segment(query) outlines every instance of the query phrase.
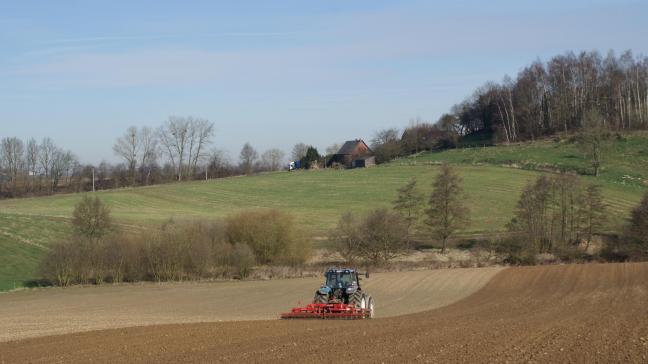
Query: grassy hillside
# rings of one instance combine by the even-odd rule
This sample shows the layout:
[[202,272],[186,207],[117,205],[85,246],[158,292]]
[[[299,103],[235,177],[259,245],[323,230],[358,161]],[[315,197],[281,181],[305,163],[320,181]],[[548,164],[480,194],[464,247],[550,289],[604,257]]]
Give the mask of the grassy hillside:
[[[486,164],[513,167],[532,170],[562,170],[573,171],[583,175],[593,174],[593,170],[589,161],[586,156],[576,143],[567,138],[562,138],[509,145],[491,146],[472,148],[463,148],[434,153],[427,153],[419,156],[403,159],[408,162],[447,161],[460,164]],[[609,183],[639,186],[648,186],[648,133],[633,133],[613,140],[605,149],[599,179]]]
[[35,270],[48,245],[54,241],[63,238],[69,231],[69,225],[65,220],[39,216],[29,216],[0,213],[0,291],[14,288],[21,285],[24,280],[35,278]]
[[[126,228],[158,224],[170,218],[181,219],[206,219],[223,217],[240,210],[255,208],[278,208],[292,213],[300,225],[314,235],[323,235],[335,225],[340,215],[346,211],[361,213],[377,207],[389,207],[396,195],[396,190],[407,182],[410,177],[416,177],[425,193],[430,191],[432,181],[438,170],[438,166],[418,162],[447,160],[459,164],[458,170],[463,176],[472,214],[472,223],[464,233],[469,234],[493,233],[504,230],[513,213],[520,191],[527,182],[538,176],[539,172],[488,165],[473,165],[479,163],[503,164],[507,161],[532,161],[536,163],[574,163],[574,167],[583,166],[585,162],[571,156],[570,145],[543,142],[539,144],[446,151],[420,156],[415,165],[401,161],[369,169],[286,172],[208,181],[199,181],[148,187],[96,192],[110,206],[116,221]],[[0,201],[0,290],[10,288],[26,279],[34,278],[36,264],[50,243],[65,236],[69,229],[68,220],[74,205],[82,198],[80,194]],[[585,181],[602,185],[611,215],[609,228],[613,229],[621,223],[646,189],[641,183],[629,183],[626,178],[619,180],[614,176],[627,172],[642,176],[648,172],[637,167],[646,160],[638,159],[629,162],[625,156],[614,156],[618,165],[607,164],[602,178],[584,177]],[[634,140],[630,139],[624,150],[634,155],[642,155]]]
[[[277,208],[292,212],[300,223],[316,234],[321,234],[334,225],[341,214],[346,211],[363,212],[377,207],[390,205],[396,194],[396,189],[405,184],[410,177],[416,177],[424,191],[429,191],[438,168],[432,165],[388,165],[369,169],[308,171],[291,173],[285,172],[249,177],[238,177],[219,180],[192,182],[139,188],[105,191],[96,193],[111,207],[113,215],[119,222],[129,225],[160,223],[170,218],[185,219],[222,217],[240,210],[254,208]],[[473,213],[473,222],[468,232],[488,232],[502,230],[510,217],[522,187],[530,180],[537,176],[538,172],[486,166],[460,166],[459,170],[465,180],[465,187]],[[6,200],[0,203],[2,213],[63,218],[69,217],[74,206],[81,198],[80,193],[39,198]],[[622,186],[602,181],[608,201],[614,212],[623,213],[637,202],[643,189],[632,186]]]

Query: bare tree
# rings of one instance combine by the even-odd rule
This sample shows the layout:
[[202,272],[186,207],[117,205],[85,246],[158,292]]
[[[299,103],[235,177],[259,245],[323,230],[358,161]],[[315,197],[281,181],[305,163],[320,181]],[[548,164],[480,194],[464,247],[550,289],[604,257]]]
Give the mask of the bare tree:
[[164,151],[167,155],[176,173],[177,180],[181,182],[183,175],[183,170],[185,161],[189,128],[189,121],[185,118],[172,116],[159,128],[158,132],[161,144]]
[[372,148],[376,157],[376,162],[381,163],[388,162],[399,155],[401,151],[400,138],[398,129],[392,128],[390,129],[384,129],[377,132],[372,140]]
[[117,139],[113,147],[114,153],[122,158],[126,164],[130,173],[131,185],[135,185],[135,177],[138,158],[138,154],[141,148],[140,143],[140,137],[137,128],[134,126],[130,126],[123,136]]
[[362,232],[362,252],[364,256],[374,264],[378,264],[385,263],[399,255],[408,248],[407,227],[401,216],[386,209],[377,209],[368,213],[363,221]]
[[234,167],[232,166],[228,156],[226,152],[218,149],[213,149],[210,153],[209,158],[209,162],[207,166],[209,176],[217,178],[232,175]]
[[270,171],[275,171],[280,170],[284,156],[284,152],[277,148],[273,148],[268,150],[263,153],[261,157],[264,168]]
[[437,177],[433,185],[434,188],[429,200],[429,207],[426,211],[427,217],[426,223],[431,227],[434,233],[442,242],[442,253],[445,253],[447,245],[447,239],[458,230],[464,228],[468,223],[468,209],[464,206],[463,199],[462,179],[449,164],[442,164],[440,173]]
[[582,203],[581,207],[583,211],[579,214],[583,221],[583,230],[586,241],[586,246],[585,250],[587,251],[591,242],[593,235],[599,232],[607,220],[607,213],[600,187],[591,183],[586,189],[583,195]]
[[257,158],[258,158],[258,154],[254,148],[249,143],[245,143],[240,153],[240,166],[243,173],[247,174],[251,174],[253,171],[254,164]]
[[156,161],[158,154],[158,141],[156,133],[150,127],[141,127],[139,134],[139,143],[141,147],[140,160],[140,168],[143,172],[143,176],[142,180],[145,185],[148,185],[152,169],[152,166]]
[[350,264],[355,264],[362,256],[362,247],[363,243],[362,228],[360,221],[351,213],[347,212],[341,216],[336,227],[330,234],[330,239],[336,251]]
[[398,195],[394,203],[394,208],[402,217],[406,224],[407,228],[408,240],[411,233],[412,227],[416,225],[419,221],[424,202],[423,194],[417,189],[417,180],[413,176],[408,183],[398,190]]
[[46,137],[42,141],[39,147],[39,158],[40,168],[44,171],[45,177],[49,177],[52,163],[52,157],[56,149],[55,145],[51,139]]
[[357,218],[351,213],[344,214],[340,219],[336,228],[331,232],[331,240],[336,250],[347,262],[354,263],[362,259],[377,265],[387,262],[406,250],[409,246],[407,238],[406,224],[400,215],[385,209],[375,209],[362,218]]
[[25,158],[27,170],[27,174],[30,180],[30,189],[34,190],[34,181],[37,175],[37,171],[39,152],[38,144],[34,138],[28,139]]
[[214,133],[214,124],[208,120],[199,118],[195,119],[190,117],[188,120],[188,160],[190,173],[194,173],[199,162],[208,156],[206,149],[209,144],[211,144]]
[[592,235],[600,229],[604,221],[605,210],[600,193],[596,187],[588,187],[586,191],[576,175],[560,174],[552,177],[541,175],[535,181],[531,182],[524,188],[517,205],[515,216],[508,225],[509,229],[517,233],[523,242],[536,253],[551,253],[562,244],[563,248],[573,247],[573,243],[579,240],[584,236],[589,243]]
[[293,148],[292,150],[291,157],[293,161],[297,161],[300,160],[305,157],[308,150],[309,146],[303,143],[297,143]]
[[594,110],[590,110],[585,117],[584,122],[586,126],[581,131],[579,138],[581,147],[589,159],[593,169],[595,176],[599,176],[599,172],[602,164],[603,154],[609,143],[610,133],[604,125],[604,121],[599,113]]
[[26,157],[27,167],[29,174],[33,176],[37,175],[37,170],[39,151],[38,145],[35,139],[31,138],[27,143]]
[[17,181],[19,172],[23,165],[24,147],[23,141],[15,137],[4,137],[0,143],[0,149],[2,159],[12,179],[13,193],[16,192]]
[[69,151],[65,151],[55,147],[52,154],[51,175],[50,192],[55,191],[58,187],[61,178],[68,175],[73,166],[76,161],[76,157]]
[[341,145],[337,143],[335,143],[325,149],[326,155],[329,156],[336,154],[340,149],[341,147]]

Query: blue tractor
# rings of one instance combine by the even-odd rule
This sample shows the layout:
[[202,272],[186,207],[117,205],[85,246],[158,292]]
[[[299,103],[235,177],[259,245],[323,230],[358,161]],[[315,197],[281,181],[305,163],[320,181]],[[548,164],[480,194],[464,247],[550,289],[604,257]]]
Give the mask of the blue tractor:
[[[356,270],[348,268],[331,268],[325,273],[326,281],[316,292],[312,303],[302,307],[295,307],[289,312],[280,314],[282,319],[368,319],[374,317],[374,301],[372,297],[364,292],[360,284],[361,279],[359,274]],[[369,272],[364,274],[365,278],[369,278]]]
[[[326,281],[316,292],[313,301],[314,304],[345,304],[368,312],[370,318],[374,316],[374,301],[372,297],[363,291],[360,283],[361,281],[360,275],[356,270],[348,268],[331,268],[325,273]],[[369,273],[365,272],[364,277],[369,279]]]

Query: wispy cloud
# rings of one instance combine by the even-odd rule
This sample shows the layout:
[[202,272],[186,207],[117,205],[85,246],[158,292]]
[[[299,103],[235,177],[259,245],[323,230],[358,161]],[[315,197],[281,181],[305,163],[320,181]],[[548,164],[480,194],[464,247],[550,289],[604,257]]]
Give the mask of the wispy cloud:
[[187,34],[163,34],[141,35],[98,36],[56,39],[51,42],[53,43],[83,43],[106,42],[119,41],[142,40],[152,40],[175,39],[183,40],[187,39],[196,38],[221,37],[276,37],[298,35],[298,34],[302,35],[305,33],[291,32],[274,32],[270,31],[266,32],[260,31],[258,32],[229,32],[209,33]]
[[51,41],[50,43],[76,43],[99,42],[111,41],[126,40],[146,40],[157,39],[172,38],[176,36],[170,35],[130,35],[128,36],[100,36],[86,37],[70,38],[56,39]]

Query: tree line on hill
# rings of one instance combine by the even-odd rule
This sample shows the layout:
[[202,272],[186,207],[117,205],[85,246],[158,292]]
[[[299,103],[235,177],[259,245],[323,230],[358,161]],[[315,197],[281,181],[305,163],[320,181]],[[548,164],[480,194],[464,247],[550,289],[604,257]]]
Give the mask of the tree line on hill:
[[537,61],[522,69],[514,80],[506,76],[501,83],[489,82],[475,91],[471,97],[453,107],[451,113],[444,116],[439,120],[441,128],[450,128],[465,134],[486,130],[495,133],[500,141],[513,142],[532,139],[560,132],[571,132],[599,125],[588,125],[588,113],[598,114],[600,126],[616,131],[623,130],[644,129],[648,127],[648,57],[635,57],[630,50],[617,57],[611,50],[604,58],[597,51],[576,53],[570,52],[554,57],[545,63]]
[[[39,143],[33,137],[26,141],[13,137],[0,138],[0,198],[46,195],[57,193],[82,192],[117,188],[158,184],[190,180],[202,180],[283,170],[287,168],[285,152],[278,148],[271,148],[260,153],[249,143],[245,143],[238,156],[238,162],[231,161],[224,151],[212,147],[214,132],[214,124],[208,120],[189,117],[171,117],[158,129],[129,127],[124,134],[114,142],[113,151],[122,162],[114,164],[103,161],[97,165],[82,164],[74,153],[59,147],[49,138],[45,138]],[[327,148],[327,156],[322,156],[315,147],[299,142],[293,148],[290,156],[293,161],[300,161],[303,168],[308,169],[324,166],[326,158],[337,151],[339,144]]]
[[385,129],[376,133],[371,144],[379,162],[385,162],[399,156],[414,154],[424,150],[454,148],[461,139],[473,139],[464,145],[499,143],[510,143],[531,140],[559,133],[603,134],[607,133],[648,128],[648,57],[635,57],[630,50],[617,57],[612,51],[604,57],[595,51],[576,54],[570,52],[556,56],[545,62],[537,61],[522,69],[514,79],[506,76],[501,83],[489,82],[475,90],[473,94],[460,103],[455,105],[434,123],[415,120],[402,133],[397,129]]
[[214,123],[204,119],[188,117],[171,117],[156,129],[145,127],[130,127],[113,145],[114,153],[122,162],[114,164],[103,161],[99,165],[81,164],[75,154],[56,145],[50,137],[38,142],[33,138],[24,141],[15,137],[5,137],[0,140],[0,198],[53,194],[60,192],[82,192],[86,191],[134,186],[141,186],[179,181],[218,178],[264,171],[275,171],[284,168],[284,153],[278,148],[269,149],[260,154],[248,143],[243,146],[238,163],[232,163],[224,152],[212,147],[214,132]]

